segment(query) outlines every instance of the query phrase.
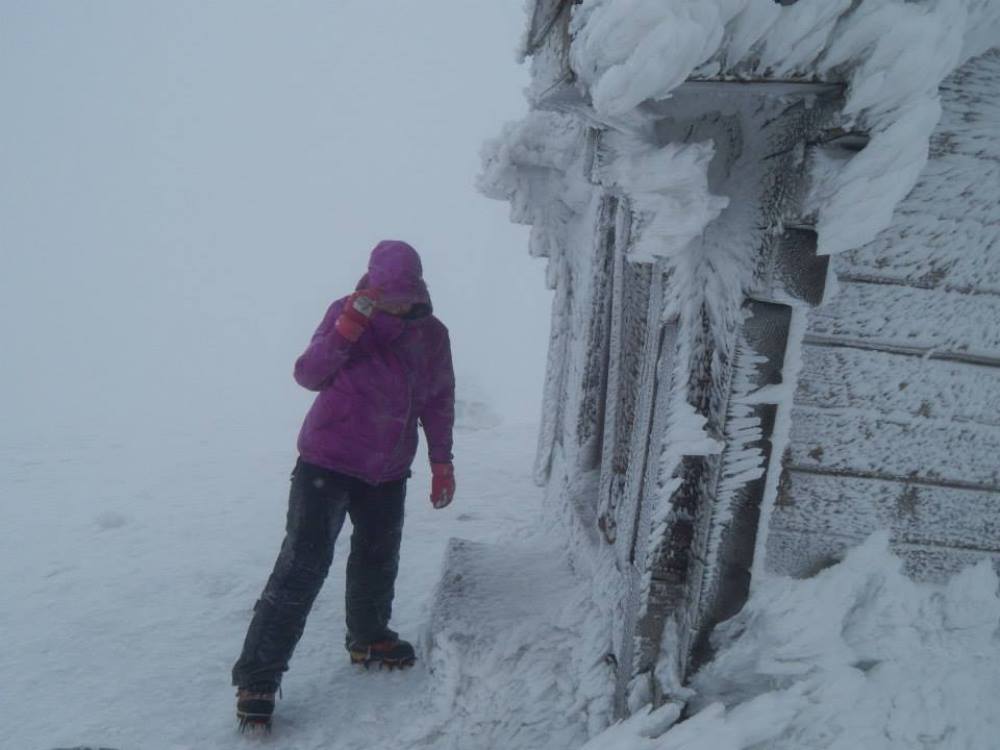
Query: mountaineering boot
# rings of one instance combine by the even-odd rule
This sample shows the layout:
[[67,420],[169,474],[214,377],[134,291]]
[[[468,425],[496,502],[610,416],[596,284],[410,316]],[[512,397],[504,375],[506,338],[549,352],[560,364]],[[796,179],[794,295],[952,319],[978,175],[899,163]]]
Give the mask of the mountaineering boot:
[[260,731],[269,732],[271,727],[271,720],[275,705],[276,688],[272,685],[251,685],[246,687],[239,687],[237,693],[237,715],[240,733],[251,731]]
[[374,665],[391,669],[412,667],[416,660],[414,648],[410,643],[394,636],[369,643],[364,643],[348,638],[347,647],[352,664],[363,665],[366,669]]

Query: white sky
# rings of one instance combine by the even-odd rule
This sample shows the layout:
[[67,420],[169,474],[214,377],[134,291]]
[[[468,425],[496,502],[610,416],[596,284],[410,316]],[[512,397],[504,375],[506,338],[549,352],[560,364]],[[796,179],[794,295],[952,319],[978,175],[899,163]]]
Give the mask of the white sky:
[[536,416],[540,404],[550,297],[543,284],[543,262],[527,257],[527,230],[507,223],[507,207],[474,192],[480,143],[522,113],[527,72],[513,61],[522,26],[523,0],[439,0],[435,2],[100,1],[3,0],[0,14],[0,445],[77,436],[154,441],[157,434],[198,434],[238,440],[239,431],[265,431],[293,450],[295,433],[312,396],[294,385],[290,369],[330,300],[352,290],[373,244],[381,238],[405,239],[420,249],[438,313],[451,329],[461,388],[481,392],[500,412],[519,418]]

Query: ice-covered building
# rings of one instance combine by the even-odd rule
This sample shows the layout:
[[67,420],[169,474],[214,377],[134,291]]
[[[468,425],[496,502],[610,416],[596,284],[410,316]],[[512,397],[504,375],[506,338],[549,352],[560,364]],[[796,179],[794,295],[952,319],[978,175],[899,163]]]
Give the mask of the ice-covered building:
[[511,201],[513,220],[532,225],[530,252],[547,260],[555,300],[537,475],[567,522],[574,556],[608,560],[606,584],[619,714],[648,700],[666,700],[708,654],[710,627],[741,609],[754,576],[777,572],[807,577],[874,530],[885,527],[913,577],[934,580],[986,555],[1000,561],[1000,82],[1000,3],[992,0],[808,0],[778,4],[768,0],[537,0],[522,47],[532,61],[531,113],[486,148],[481,187],[489,195]]

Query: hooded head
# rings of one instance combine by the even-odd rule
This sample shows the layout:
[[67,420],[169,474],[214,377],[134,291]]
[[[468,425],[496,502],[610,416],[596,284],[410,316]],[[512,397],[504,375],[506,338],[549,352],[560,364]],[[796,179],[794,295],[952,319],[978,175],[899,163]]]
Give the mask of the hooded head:
[[392,303],[400,303],[423,307],[430,311],[431,303],[427,287],[422,277],[422,265],[419,255],[415,249],[405,242],[393,240],[385,240],[378,243],[372,251],[369,262],[367,273],[358,284],[358,289],[373,288],[378,290],[380,300]]

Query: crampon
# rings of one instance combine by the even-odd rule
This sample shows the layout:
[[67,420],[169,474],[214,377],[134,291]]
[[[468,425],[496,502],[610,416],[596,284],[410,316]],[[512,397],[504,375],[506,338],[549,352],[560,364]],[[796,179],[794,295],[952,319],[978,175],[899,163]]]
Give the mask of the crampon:
[[405,669],[413,666],[416,661],[416,656],[412,645],[406,641],[397,639],[388,639],[367,644],[363,644],[353,641],[348,643],[347,647],[352,664],[363,666],[367,669],[373,666],[390,669]]
[[241,688],[237,692],[237,716],[240,733],[269,733],[271,729],[271,722],[275,704],[275,692],[267,689]]

